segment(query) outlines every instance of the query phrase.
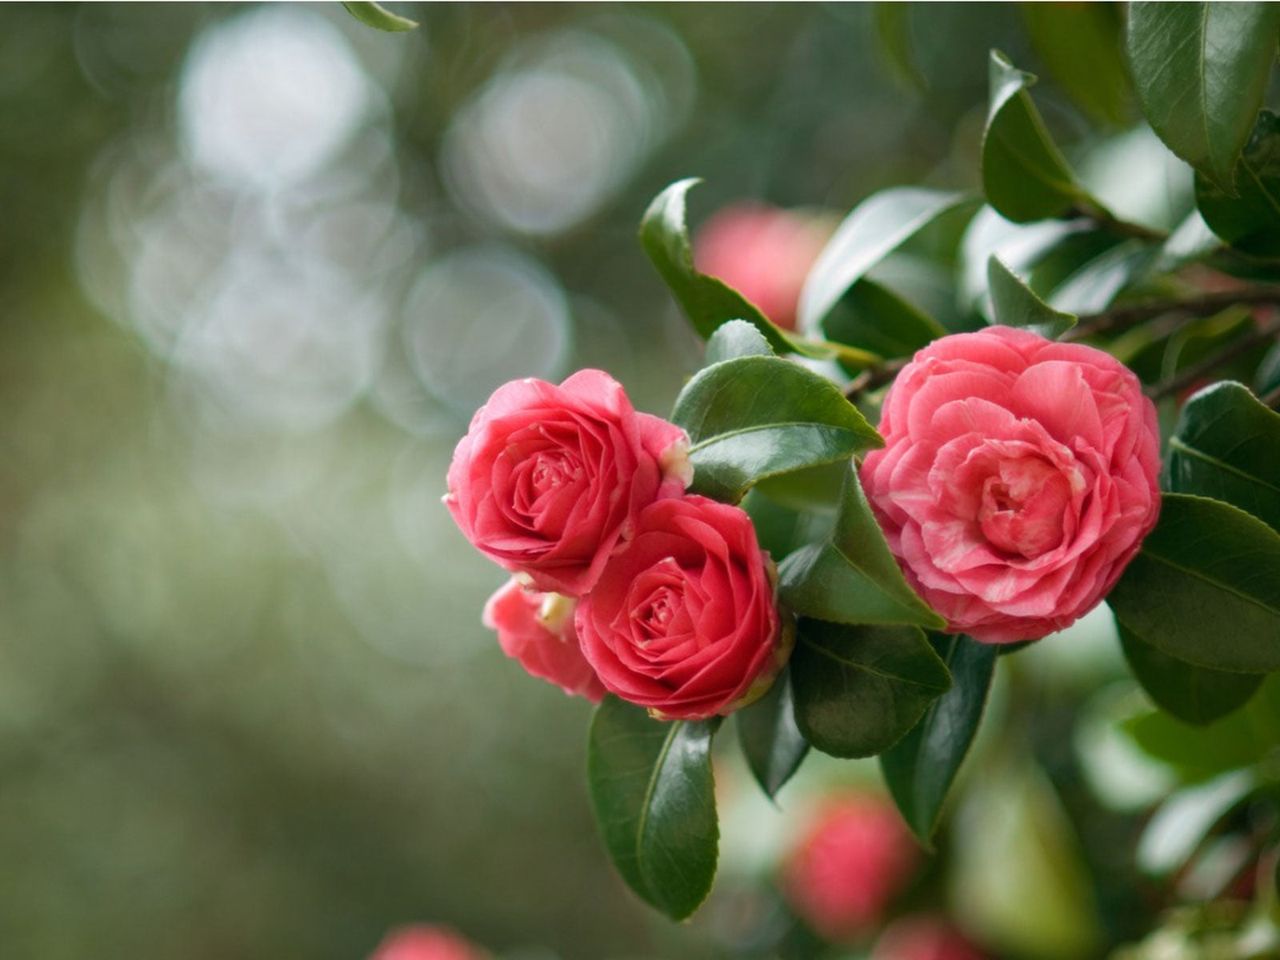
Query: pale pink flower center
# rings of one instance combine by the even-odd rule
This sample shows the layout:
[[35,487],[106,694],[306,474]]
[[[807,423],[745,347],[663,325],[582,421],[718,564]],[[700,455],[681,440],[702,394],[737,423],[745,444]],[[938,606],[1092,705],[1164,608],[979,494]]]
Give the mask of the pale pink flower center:
[[996,549],[1030,559],[1060,546],[1064,536],[1063,519],[1071,497],[1071,484],[1061,471],[1039,456],[1022,456],[1000,461],[996,471],[984,479],[976,519],[984,536]]

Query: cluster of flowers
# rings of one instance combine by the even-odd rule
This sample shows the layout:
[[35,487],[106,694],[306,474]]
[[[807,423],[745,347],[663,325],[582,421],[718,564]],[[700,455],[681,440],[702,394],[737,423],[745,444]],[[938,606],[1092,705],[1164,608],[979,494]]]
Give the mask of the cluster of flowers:
[[788,655],[790,631],[783,630],[774,598],[774,564],[759,546],[750,517],[739,508],[685,492],[691,480],[687,436],[675,424],[635,411],[620,384],[601,371],[583,370],[558,386],[538,380],[520,380],[501,386],[476,415],[453,455],[445,502],[462,532],[475,547],[515,575],[486,605],[484,623],[497,631],[502,647],[531,673],[594,701],[607,691],[662,718],[699,719],[728,713],[764,693]]

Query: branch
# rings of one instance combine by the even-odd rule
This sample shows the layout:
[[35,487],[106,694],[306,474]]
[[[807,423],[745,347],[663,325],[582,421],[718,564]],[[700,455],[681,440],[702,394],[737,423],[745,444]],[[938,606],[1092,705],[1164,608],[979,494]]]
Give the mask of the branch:
[[1156,299],[1123,304],[1096,314],[1080,316],[1078,324],[1063,336],[1062,340],[1071,341],[1098,334],[1119,332],[1137,326],[1146,321],[1169,313],[1179,313],[1194,317],[1211,315],[1233,305],[1244,304],[1280,304],[1280,285],[1273,284],[1244,287],[1235,290],[1204,293],[1185,298]]
[[1145,392],[1154,401],[1179,392],[1213,371],[1252,349],[1280,335],[1280,314],[1276,314],[1244,336],[1232,342],[1217,352],[1186,368],[1167,380],[1148,387]]
[[1122,236],[1152,241],[1165,241],[1168,237],[1167,233],[1135,223],[1117,218],[1106,209],[1092,205],[1071,207],[1066,216],[1082,217],[1092,221],[1101,227]]

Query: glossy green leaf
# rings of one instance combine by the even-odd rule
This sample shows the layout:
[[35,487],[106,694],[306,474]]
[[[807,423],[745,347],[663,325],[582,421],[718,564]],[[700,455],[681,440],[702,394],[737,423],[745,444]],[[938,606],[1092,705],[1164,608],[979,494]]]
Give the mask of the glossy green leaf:
[[1025,222],[1061,216],[1076,206],[1100,208],[1100,204],[1081,187],[1062,154],[1051,138],[1027,90],[1036,81],[1035,77],[1014,67],[1001,52],[993,50],[990,56],[990,99],[981,160],[983,187],[988,203],[1004,217],[1015,222]]
[[1262,675],[1224,672],[1193,665],[1168,655],[1142,640],[1119,621],[1117,625],[1124,654],[1136,678],[1144,690],[1158,706],[1184,722],[1200,726],[1214,722],[1244,705],[1253,696],[1263,679]]
[[1090,314],[1104,311],[1121,292],[1145,276],[1160,255],[1160,249],[1140,239],[1130,239],[1112,246],[1092,257],[1075,269],[1055,287],[1045,300],[1056,309],[1077,314]]
[[796,724],[811,746],[837,757],[868,757],[888,749],[914,727],[930,704],[950,687],[949,671],[917,627],[852,626],[802,619],[797,630],[797,644],[791,662]]
[[1124,61],[1123,14],[1121,5],[1095,2],[1080,3],[1026,2],[1020,5],[1022,17],[1037,54],[1059,86],[1093,119],[1102,123],[1119,124],[1127,122],[1130,111],[1128,70]]
[[1197,665],[1230,672],[1261,673],[1280,668],[1280,535],[1259,520],[1226,502],[1171,492],[1163,496],[1160,520],[1107,599],[1116,616],[1135,636],[1166,654]]
[[908,356],[948,332],[937,321],[887,287],[866,278],[854,284],[827,314],[823,322],[823,331],[828,339],[868,350],[887,358]]
[[709,366],[718,362],[750,356],[776,356],[766,339],[754,325],[741,320],[731,320],[717,328],[706,342],[705,365]]
[[707,366],[690,380],[677,399],[672,420],[687,430],[691,441],[690,458],[694,468],[692,491],[728,502],[737,502],[757,480],[806,467],[848,459],[858,450],[883,445],[883,439],[832,382],[800,365],[777,357],[745,356]]
[[420,24],[416,21],[394,14],[375,2],[348,2],[344,1],[342,5],[353,17],[366,25],[376,29],[388,32],[406,32],[414,29]]
[[966,206],[977,206],[976,200],[966,193],[900,186],[871,195],[856,206],[839,226],[816,261],[802,290],[798,311],[800,330],[811,331],[819,329],[824,319],[851,287],[877,263],[915,234],[945,214]]
[[931,843],[947,794],[976,733],[985,705],[1000,647],[975,641],[966,636],[933,635],[929,641],[951,672],[953,686],[929,706],[920,722],[892,748],[881,754],[880,762],[887,786],[905,821],[919,839],[927,845]]
[[872,513],[855,470],[848,469],[835,529],[830,540],[803,548],[790,555],[779,567],[780,596],[784,603],[800,615],[848,624],[916,625],[941,630],[947,624],[922,601],[908,585]]
[[994,255],[988,261],[988,280],[993,312],[993,323],[1027,329],[1051,339],[1056,339],[1076,324],[1077,316],[1050,307],[1033,292],[1030,287]]
[[1166,481],[1171,491],[1198,495],[1226,501],[1260,519],[1280,534],[1280,415],[1259,402],[1243,385],[1228,381],[1214,384],[1198,392],[1185,404],[1170,440]]
[[1141,1],[1130,3],[1127,45],[1132,75],[1143,111],[1154,130],[1172,151],[1214,181],[1222,189],[1234,194],[1237,160],[1249,137],[1262,104],[1280,33],[1280,5],[1254,2],[1236,3],[1202,2],[1169,3]]
[[697,333],[707,339],[721,325],[735,319],[744,321],[756,327],[775,351],[795,353],[815,358],[837,358],[849,365],[866,366],[879,361],[879,356],[847,346],[807,340],[792,335],[776,326],[742,295],[718,279],[699,273],[695,267],[686,222],[686,194],[699,180],[687,179],[672,184],[656,197],[642,218],[640,233],[641,244],[659,274],[670,289]]
[[711,740],[718,721],[664,723],[650,718],[644,710],[608,696],[595,713],[589,737],[588,782],[595,816],[609,854],[622,877],[637,895],[673,919],[684,919],[693,913],[706,897],[714,880],[718,849],[718,830],[711,759]]
[[1280,257],[1280,116],[1265,110],[1261,114],[1239,161],[1235,186],[1238,195],[1232,196],[1203,175],[1196,177],[1197,205],[1206,222],[1216,235],[1243,252],[1264,257]]
[[794,700],[789,668],[785,668],[763,698],[734,713],[740,742],[750,770],[766,794],[773,798],[798,769],[810,747],[799,730],[794,717]]

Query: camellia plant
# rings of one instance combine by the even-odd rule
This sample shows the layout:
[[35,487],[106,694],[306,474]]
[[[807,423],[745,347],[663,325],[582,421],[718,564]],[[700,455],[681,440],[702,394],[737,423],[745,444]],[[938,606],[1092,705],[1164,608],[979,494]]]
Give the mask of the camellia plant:
[[[1127,14],[1126,61],[1063,81],[1089,111],[1106,113],[1127,75],[1152,131],[1194,171],[1194,205],[1171,230],[1127,217],[1089,191],[1051,137],[1030,92],[1035,79],[993,50],[989,105],[981,148],[982,195],[905,186],[870,195],[838,225],[813,263],[794,308],[760,277],[771,304],[757,303],[709,273],[735,235],[721,229],[716,257],[693,256],[684,210],[692,179],[672,184],[653,201],[639,229],[643,249],[706,347],[704,365],[677,396],[669,421],[638,412],[608,373],[585,369],[558,385],[528,379],[502,386],[476,415],[449,468],[446,504],[469,541],[513,574],[483,613],[505,650],[534,674],[599,704],[589,735],[589,789],[605,845],[623,879],[644,900],[675,920],[692,915],[712,887],[719,846],[710,750],[730,715],[750,771],[773,797],[813,749],[840,758],[878,757],[890,793],[910,831],[927,847],[980,721],[999,656],[1060,631],[1106,600],[1134,676],[1160,709],[1139,733],[1157,754],[1183,728],[1229,739],[1232,716],[1258,740],[1257,749],[1232,753],[1233,789],[1214,793],[1221,810],[1269,790],[1266,757],[1280,737],[1280,628],[1280,178],[1280,119],[1262,108],[1280,37],[1280,5],[1132,3]],[[930,250],[932,296],[922,297],[905,272],[879,269],[893,254]],[[773,232],[805,249],[751,255],[758,271],[812,257],[812,229]],[[1073,10],[1049,4],[1033,16],[1042,33]]]

